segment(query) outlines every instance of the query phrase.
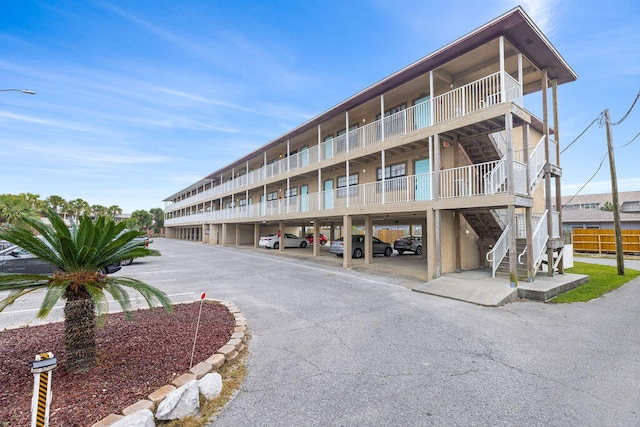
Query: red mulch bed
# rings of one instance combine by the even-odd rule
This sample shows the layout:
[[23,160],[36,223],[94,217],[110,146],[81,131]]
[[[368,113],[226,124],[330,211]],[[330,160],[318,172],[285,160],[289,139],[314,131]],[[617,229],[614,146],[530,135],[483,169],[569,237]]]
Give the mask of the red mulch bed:
[[[59,322],[40,326],[0,331],[0,426],[29,426],[31,418],[31,400],[34,378],[30,371],[30,365],[37,353],[51,351],[58,360],[58,366],[52,373],[52,401],[50,409],[50,425],[59,427],[78,426],[90,426],[111,413],[120,413],[122,409],[147,396],[176,377],[188,372],[200,305],[199,301],[192,304],[178,304],[171,315],[166,315],[161,309],[135,311],[133,321],[127,321],[122,313],[109,314],[107,327],[99,328],[97,335],[98,366],[87,373],[68,374],[64,366],[63,324]],[[225,306],[219,304],[203,303],[193,365],[208,358],[229,340],[235,324],[234,318]]]

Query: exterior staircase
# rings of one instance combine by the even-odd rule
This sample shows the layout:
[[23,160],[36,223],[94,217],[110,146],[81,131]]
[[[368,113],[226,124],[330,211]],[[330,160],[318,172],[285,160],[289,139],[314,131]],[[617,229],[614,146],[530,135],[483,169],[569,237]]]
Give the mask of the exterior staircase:
[[499,148],[495,138],[489,134],[482,134],[471,138],[464,138],[459,140],[460,143],[467,155],[474,165],[475,164],[501,160],[503,154]]
[[[527,258],[529,255],[527,251],[520,259],[523,264],[517,263],[517,280],[528,280],[527,265]],[[509,279],[510,277],[509,260],[509,256],[506,256],[501,263],[496,271],[496,277],[506,278]],[[516,239],[517,251],[518,256],[524,251],[526,247],[526,239]]]
[[478,208],[474,209],[468,209],[460,210],[460,212],[473,230],[479,236],[480,240],[483,245],[492,246],[500,237],[503,231],[504,226],[493,210],[484,208]]

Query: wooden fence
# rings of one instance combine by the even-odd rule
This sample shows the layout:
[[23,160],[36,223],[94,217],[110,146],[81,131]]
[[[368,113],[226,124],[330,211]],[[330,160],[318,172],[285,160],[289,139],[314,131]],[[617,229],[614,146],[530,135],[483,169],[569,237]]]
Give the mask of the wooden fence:
[[[601,254],[606,253],[616,253],[615,234],[614,230],[598,229],[574,229],[572,237],[574,251],[579,252],[588,252]],[[623,249],[623,253],[636,254],[640,254],[640,230],[621,230]]]

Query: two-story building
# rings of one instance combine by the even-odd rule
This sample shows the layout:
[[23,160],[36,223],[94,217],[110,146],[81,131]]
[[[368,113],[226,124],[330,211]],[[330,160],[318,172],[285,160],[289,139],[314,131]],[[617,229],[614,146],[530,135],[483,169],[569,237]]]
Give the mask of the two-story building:
[[[317,235],[321,227],[330,228],[330,239],[344,237],[344,268],[352,265],[351,235],[357,229],[372,237],[374,225],[418,224],[422,234],[424,264],[431,279],[444,273],[477,268],[489,262],[495,275],[500,265],[507,277],[532,280],[545,252],[551,260],[561,252],[560,213],[551,211],[551,205],[561,206],[559,193],[561,173],[558,138],[558,85],[574,81],[578,77],[546,37],[519,6],[483,26],[385,78],[295,128],[165,199],[165,225],[168,238],[195,240],[218,245],[258,245],[260,235],[279,230],[300,234],[311,228],[316,235],[313,254],[320,254]],[[542,117],[537,117],[525,107],[530,94],[541,103]],[[365,239],[364,263],[373,263],[371,239]]]

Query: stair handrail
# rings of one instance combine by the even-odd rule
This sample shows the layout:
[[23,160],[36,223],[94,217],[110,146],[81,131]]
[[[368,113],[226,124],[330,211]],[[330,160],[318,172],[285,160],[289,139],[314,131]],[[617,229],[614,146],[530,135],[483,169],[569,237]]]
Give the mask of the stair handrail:
[[524,264],[521,259],[521,257],[525,255],[527,252],[528,246],[525,246],[524,250],[519,254],[517,260],[519,265],[520,264]]
[[[536,259],[534,263],[534,268],[533,275],[535,278],[536,271],[538,266],[542,259],[548,238],[548,233],[547,235],[547,239],[542,240],[543,233],[546,233],[547,228],[546,224],[548,211],[545,211],[540,217],[532,234],[533,250],[533,254],[538,254]],[[524,250],[518,255],[518,264],[524,264],[521,258],[526,254],[528,250],[528,246],[525,246]]]
[[507,177],[505,166],[506,160],[506,155],[504,155],[491,171],[484,175],[485,185],[485,194],[495,194],[500,186],[501,186]]
[[534,261],[534,277],[536,271],[538,267],[542,261],[542,258],[545,252],[546,246],[548,239],[547,223],[548,217],[548,210],[545,211],[540,218],[538,223],[533,233],[532,242],[532,249],[533,253],[536,257]]
[[529,170],[529,175],[531,180],[529,192],[533,193],[539,181],[537,179],[538,176],[543,169],[546,163],[544,142],[546,137],[547,136],[543,135],[539,142],[533,150],[530,155],[528,164]]
[[502,132],[498,131],[488,135],[488,136],[497,147],[498,151],[501,156],[505,155],[507,151],[507,146],[506,139]]
[[495,277],[495,273],[498,267],[508,252],[509,247],[510,235],[509,226],[507,225],[503,231],[501,235],[491,250],[487,252],[486,256],[486,260],[492,263],[492,277]]

